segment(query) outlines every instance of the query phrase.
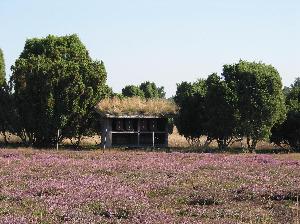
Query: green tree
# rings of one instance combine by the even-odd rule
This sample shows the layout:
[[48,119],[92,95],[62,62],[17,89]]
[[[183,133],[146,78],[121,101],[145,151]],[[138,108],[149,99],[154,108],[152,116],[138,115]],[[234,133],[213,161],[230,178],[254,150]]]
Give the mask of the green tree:
[[122,90],[122,95],[126,97],[130,97],[137,96],[143,98],[145,97],[144,93],[138,86],[132,85],[129,85],[125,86]]
[[229,145],[235,141],[238,135],[237,127],[238,123],[238,111],[236,105],[237,101],[237,97],[236,93],[229,88],[226,82],[222,80],[217,74],[213,74],[208,77],[206,82],[207,90],[206,98],[205,103],[205,113],[207,114],[206,125],[207,134],[210,139],[214,139],[217,141],[219,149],[222,150],[226,149]]
[[4,135],[4,138],[7,143],[5,132],[6,134],[6,101],[7,97],[6,92],[5,71],[5,65],[3,52],[1,48],[0,49],[0,134]]
[[9,106],[9,92],[8,87],[6,83],[5,74],[5,66],[4,57],[2,49],[0,49],[0,135],[1,133],[4,137],[5,143],[7,143],[7,136],[6,134],[8,130],[8,125],[9,110],[8,112]]
[[153,82],[146,81],[146,82],[141,83],[141,85],[139,87],[143,92],[146,99],[153,98],[165,98],[166,92],[165,94],[164,87],[159,87]]
[[232,90],[238,96],[237,107],[239,114],[240,121],[239,122],[240,134],[247,137],[247,141],[248,147],[251,151],[255,149],[256,145],[259,140],[268,139],[271,133],[271,129],[274,125],[283,121],[285,117],[285,108],[284,97],[282,89],[282,84],[280,76],[277,70],[273,66],[260,63],[241,61],[239,63],[231,65],[225,65],[222,74],[225,79],[225,81]]
[[293,83],[289,89],[290,89],[286,94],[286,104],[288,111],[300,112],[300,78],[297,78],[294,83]]
[[193,83],[183,82],[177,85],[177,89],[176,94],[174,98],[175,103],[178,105],[179,109],[177,116],[175,118],[175,124],[178,130],[179,134],[184,136],[191,145],[197,145],[201,144],[200,137],[206,135],[207,133],[205,124],[207,117],[205,105],[206,89],[206,84],[205,80],[199,80]]
[[5,83],[5,75],[6,77],[5,66],[4,57],[2,49],[0,47],[0,86],[3,86]]
[[294,150],[300,152],[300,78],[297,78],[291,86],[286,94],[286,105],[288,110],[286,120],[281,124],[275,125],[272,129],[272,134],[270,140],[279,146],[286,145],[290,146]]
[[[103,62],[95,61],[91,59],[87,50],[80,40],[77,35],[64,36],[60,37],[51,35],[41,39],[35,38],[27,40],[23,51],[12,67],[13,74],[11,80],[14,87],[14,94],[16,105],[16,109],[21,121],[19,132],[26,133],[25,140],[30,143],[39,146],[47,146],[55,143],[65,137],[76,137],[79,141],[83,135],[90,130],[91,120],[95,104],[102,98],[109,93],[109,89],[105,84],[107,76]],[[57,130],[61,129],[61,135],[57,139]]]

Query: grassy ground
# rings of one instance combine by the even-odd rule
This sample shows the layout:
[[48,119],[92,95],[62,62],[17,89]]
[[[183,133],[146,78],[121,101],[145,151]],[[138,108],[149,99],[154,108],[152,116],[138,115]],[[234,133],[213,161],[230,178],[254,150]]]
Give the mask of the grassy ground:
[[265,155],[257,154],[244,154],[174,153],[112,150],[108,151],[63,151],[20,149],[0,149],[0,223],[297,223],[299,208],[297,201],[300,194],[300,154]]
[[[169,137],[169,146],[174,150],[179,151],[177,150],[184,151],[191,151],[191,149],[187,141],[184,137],[179,135],[177,130],[175,127],[173,132]],[[95,149],[100,144],[101,140],[100,136],[96,135],[92,137],[84,137],[81,142],[82,147],[87,149],[91,148]],[[274,145],[264,141],[260,141],[262,142],[258,142],[257,149],[260,150],[272,150],[277,147],[274,146]],[[9,137],[9,143],[12,145],[17,145],[21,143],[21,139],[18,137],[14,135],[8,135]],[[230,146],[236,149],[244,147],[245,149],[246,145],[246,141],[241,142],[237,142]],[[63,148],[67,148],[72,145],[70,139],[64,139],[61,145]],[[210,145],[210,148],[217,148],[217,143],[213,141]],[[0,133],[0,148],[1,146],[1,142],[3,146],[4,139],[2,135]],[[205,137],[202,137],[201,140],[203,142],[205,141]],[[194,150],[197,151],[196,147]]]

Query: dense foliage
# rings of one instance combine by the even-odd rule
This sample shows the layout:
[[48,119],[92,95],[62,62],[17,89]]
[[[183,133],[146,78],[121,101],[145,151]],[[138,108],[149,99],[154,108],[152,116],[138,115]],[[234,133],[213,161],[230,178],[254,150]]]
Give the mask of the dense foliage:
[[164,87],[159,87],[153,82],[151,82],[147,81],[142,83],[138,86],[133,85],[129,85],[125,86],[122,90],[122,95],[126,97],[131,97],[136,96],[148,99],[155,98],[165,98],[166,92],[165,94]]
[[4,57],[2,49],[0,49],[0,135],[1,133],[4,137],[5,142],[7,143],[6,130],[7,132],[8,128],[7,118],[9,114],[8,115],[7,105],[9,102],[9,94],[5,78],[5,66]]
[[[13,74],[11,79],[13,84],[17,111],[22,121],[20,125],[26,134],[26,141],[32,144],[40,146],[52,144],[60,140],[64,137],[75,137],[79,138],[88,132],[92,121],[93,108],[100,99],[106,95],[109,88],[105,85],[106,77],[106,72],[103,62],[95,61],[90,58],[87,50],[80,40],[77,35],[73,35],[58,37],[50,35],[41,39],[35,38],[27,40],[23,51],[12,67]],[[61,135],[57,139],[57,130],[61,129]]]
[[228,87],[228,84],[224,81],[216,74],[212,74],[207,78],[206,82],[207,88],[207,92],[205,100],[205,114],[207,114],[206,124],[206,128],[207,132],[209,138],[216,140],[220,149],[224,149],[228,147],[235,139],[239,135],[238,130],[238,111],[236,106],[237,100],[237,96],[234,91]]
[[137,86],[133,85],[129,85],[125,86],[122,90],[122,95],[126,97],[136,97],[134,96],[144,98],[145,96],[144,92]]
[[256,145],[259,140],[268,139],[271,133],[271,129],[274,125],[283,121],[285,117],[285,109],[284,96],[282,90],[282,85],[281,78],[277,70],[273,66],[260,63],[241,61],[239,63],[231,65],[225,65],[223,71],[222,76],[224,76],[225,80],[238,97],[237,102],[237,108],[239,112],[239,126],[241,135],[247,137],[248,148],[252,150],[255,149]]
[[8,86],[6,83],[1,86],[0,87],[0,134],[2,134],[6,145],[8,142],[8,137],[9,133],[13,133],[14,131],[13,127],[13,123],[17,123],[16,122],[14,114],[13,99]]
[[300,151],[300,78],[297,78],[292,86],[288,90],[286,93],[286,103],[288,111],[286,120],[281,124],[275,125],[272,129],[272,134],[270,140],[276,144],[280,146],[287,145],[296,151]]
[[239,63],[231,65],[225,65],[221,77],[215,74],[210,75],[206,81],[201,81],[201,91],[195,91],[199,85],[199,81],[192,84],[184,82],[177,86],[175,101],[180,108],[176,123],[180,134],[184,135],[188,139],[198,138],[202,135],[206,134],[210,140],[213,139],[217,141],[220,149],[224,149],[236,140],[246,136],[249,150],[255,149],[257,141],[269,138],[271,129],[274,125],[282,122],[285,116],[285,106],[283,93],[281,79],[276,69],[271,66],[260,63],[241,61]]
[[206,87],[205,80],[199,80],[193,83],[183,82],[181,84],[177,84],[177,89],[176,94],[174,98],[175,103],[178,105],[179,109],[178,114],[175,119],[175,124],[178,130],[179,134],[183,135],[192,145],[200,145],[200,137],[207,134],[206,127],[206,121],[207,117],[205,105],[206,95]]
[[5,65],[3,52],[1,48],[0,49],[0,86],[3,86],[5,82],[5,73],[6,75],[5,69]]
[[165,94],[164,87],[159,87],[153,82],[146,81],[146,82],[141,83],[140,88],[144,93],[145,98],[149,99],[150,98],[165,98]]

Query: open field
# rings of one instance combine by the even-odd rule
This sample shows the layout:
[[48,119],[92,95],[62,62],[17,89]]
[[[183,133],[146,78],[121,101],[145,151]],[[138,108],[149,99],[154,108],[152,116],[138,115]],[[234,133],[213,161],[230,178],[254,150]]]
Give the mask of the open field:
[[168,153],[160,152],[130,151],[113,150],[109,151],[50,151],[27,149],[0,149],[0,223],[176,223],[296,223],[299,210],[297,199],[300,194],[300,156],[296,154],[270,155],[241,154],[237,155],[229,154]]

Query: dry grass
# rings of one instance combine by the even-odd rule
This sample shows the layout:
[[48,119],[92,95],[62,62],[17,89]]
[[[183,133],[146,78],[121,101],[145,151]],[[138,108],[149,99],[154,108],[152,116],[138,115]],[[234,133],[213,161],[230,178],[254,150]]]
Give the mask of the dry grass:
[[[22,141],[18,136],[8,133],[6,134],[8,139],[6,139],[10,142],[8,143],[21,143]],[[0,133],[0,143],[4,142],[4,135],[3,137],[2,133]]]
[[[81,140],[81,144],[82,146],[99,145],[101,142],[101,137],[98,135],[93,135],[95,136],[87,137],[83,137]],[[72,143],[71,139],[64,139],[62,143],[64,145],[68,145],[72,144]],[[78,139],[72,139],[74,142]]]
[[176,127],[175,126],[173,132],[170,136],[169,134],[169,140],[168,138],[169,144],[169,146],[172,147],[181,147],[179,148],[189,147],[189,145],[187,141],[184,136],[179,135],[178,131]]
[[150,99],[148,100],[137,97],[125,98],[121,99],[116,97],[110,99],[108,98],[103,100],[96,106],[96,110],[101,114],[120,115],[144,115],[161,116],[175,114],[177,110],[176,105],[172,102],[168,100],[164,99]]
[[[172,134],[170,135],[169,136],[169,147],[174,148],[190,149],[190,146],[186,139],[183,136],[179,135],[178,131],[175,126]],[[85,147],[90,146],[95,146],[99,145],[101,141],[101,137],[97,135],[90,137],[84,137],[81,139],[81,143],[80,145]],[[264,141],[260,141],[257,146],[257,150],[268,150],[272,151],[275,147],[274,145],[268,142]],[[14,135],[10,134],[8,139],[10,144],[11,143],[13,144],[17,143],[21,143],[21,139],[18,137]],[[244,140],[240,142],[236,142],[230,147],[234,148],[246,148],[246,139],[244,139]],[[71,140],[69,139],[64,139],[62,143],[62,145],[63,145],[67,146],[71,144]],[[214,142],[210,143],[209,147],[213,148],[217,148],[217,144],[216,141],[212,141]],[[201,136],[201,142],[204,143],[206,138],[204,135],[202,138]],[[4,141],[3,137],[0,133],[0,143]]]

